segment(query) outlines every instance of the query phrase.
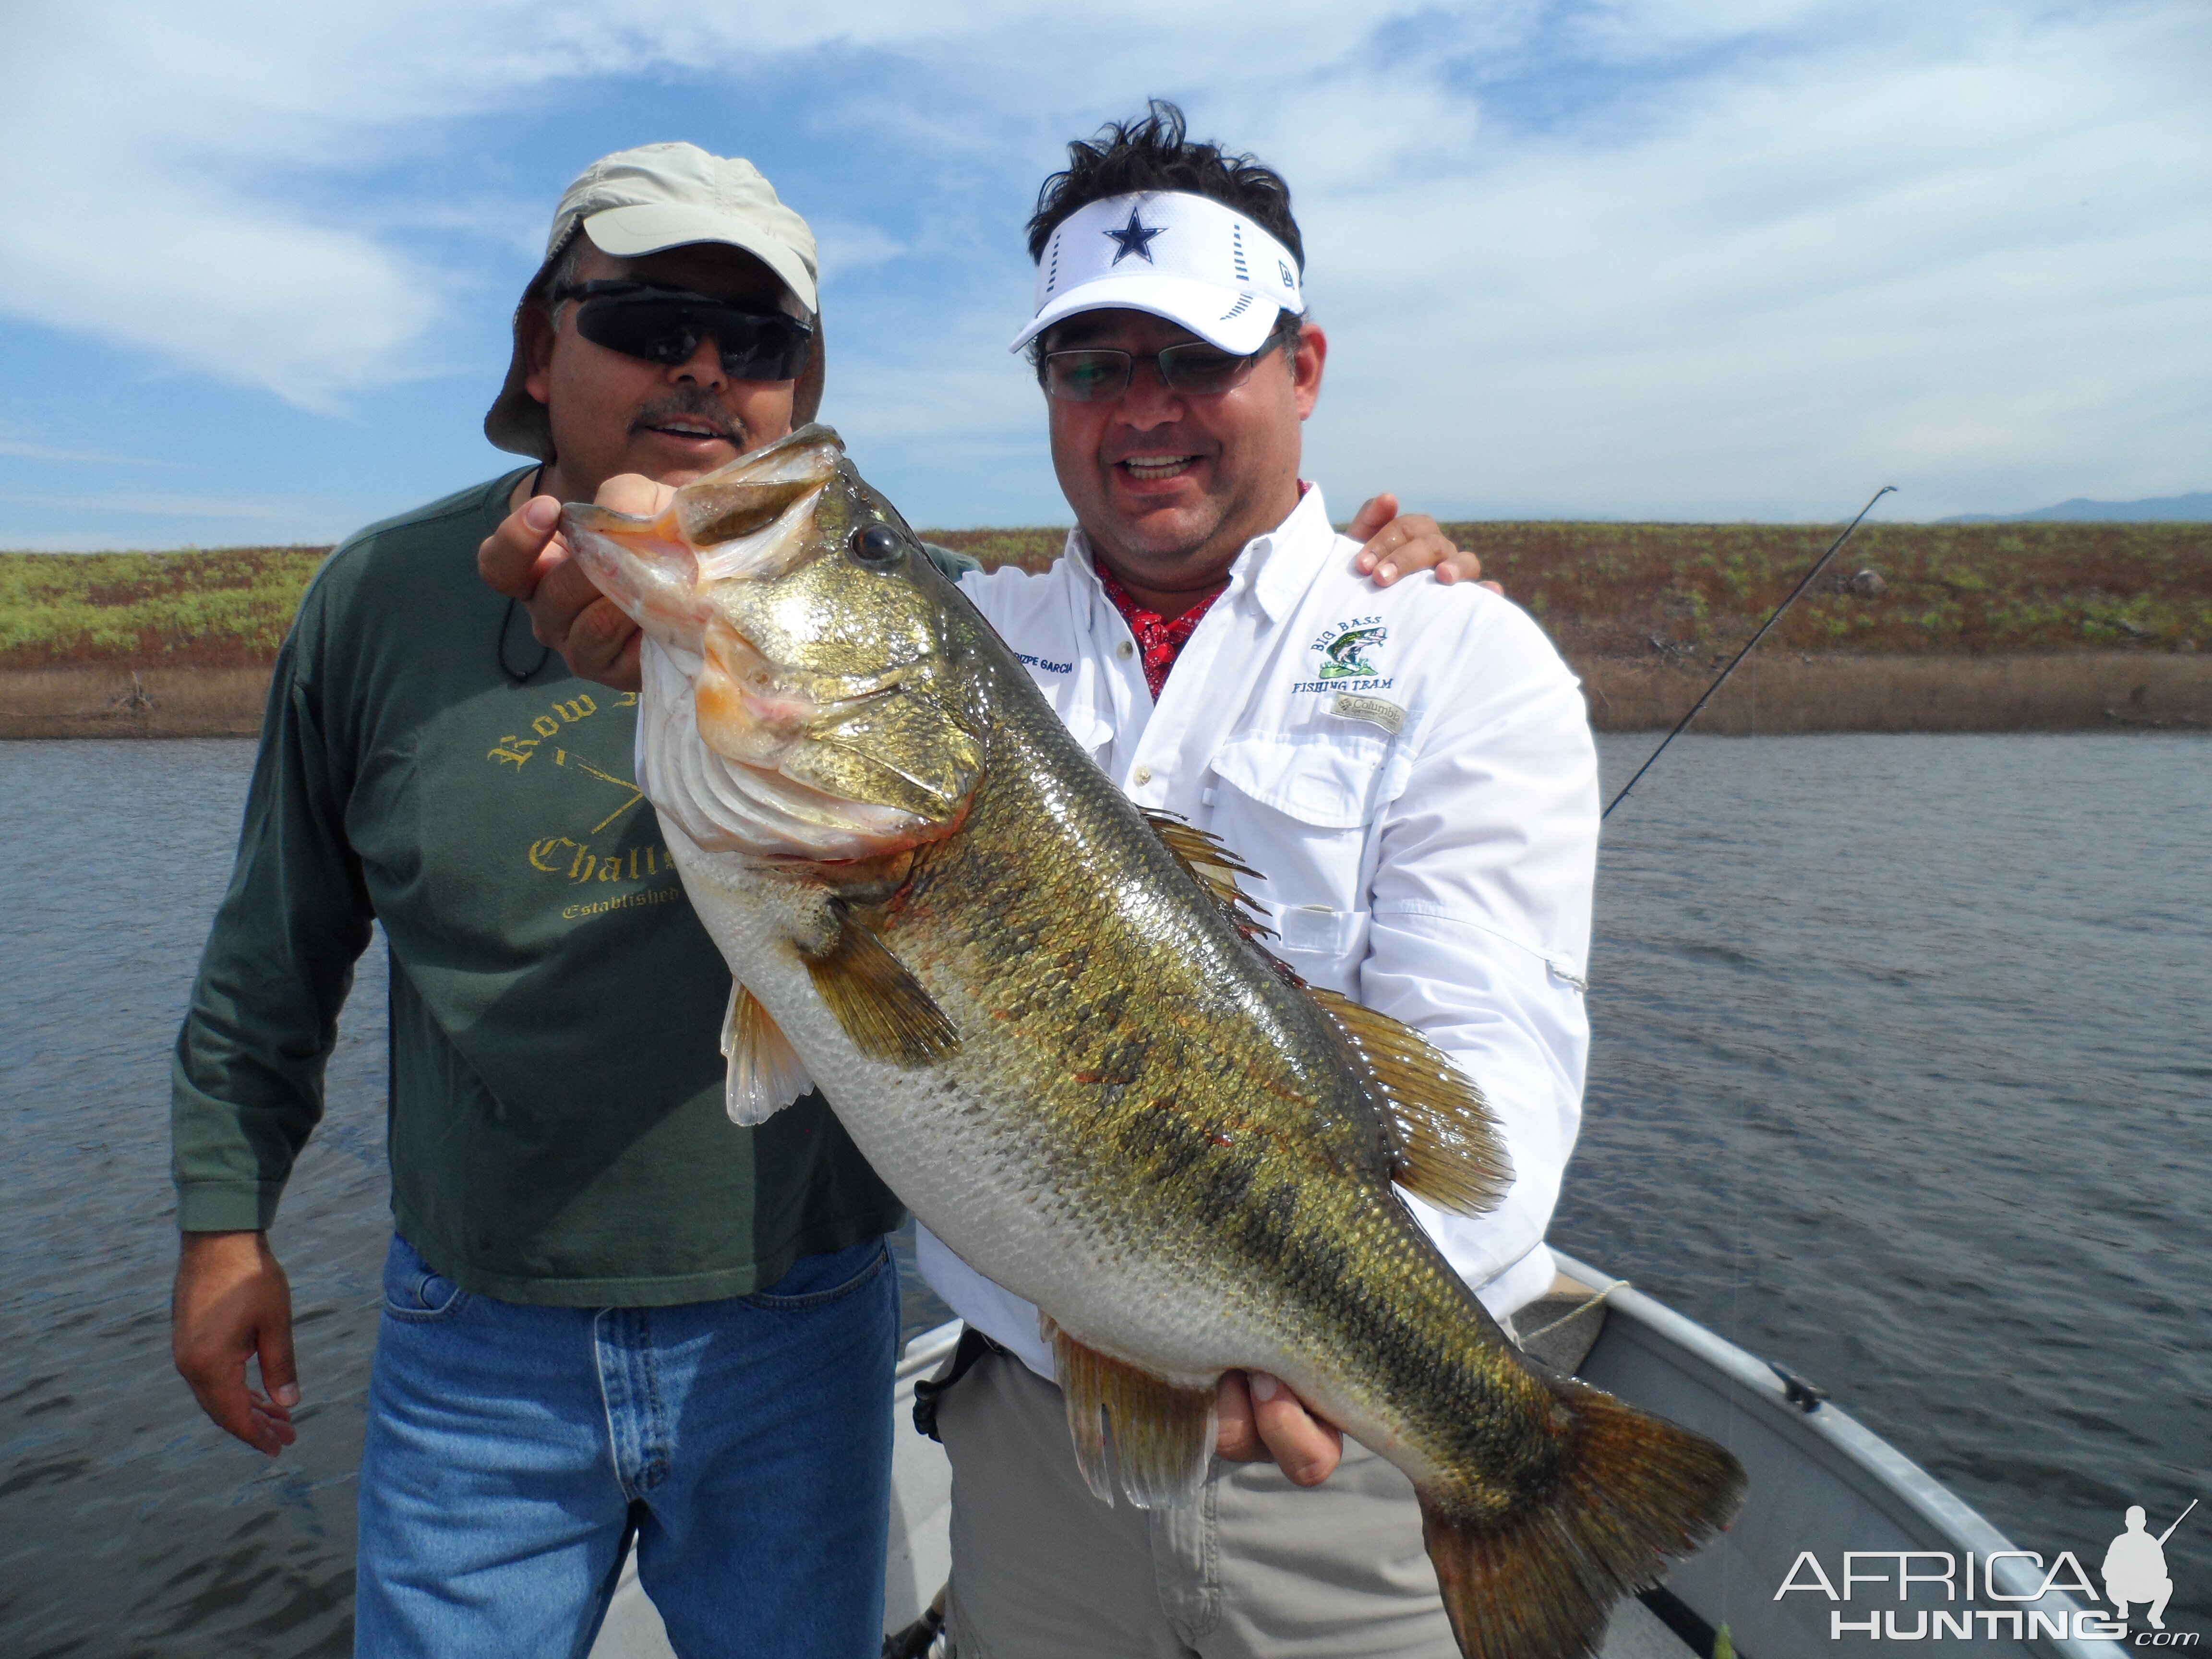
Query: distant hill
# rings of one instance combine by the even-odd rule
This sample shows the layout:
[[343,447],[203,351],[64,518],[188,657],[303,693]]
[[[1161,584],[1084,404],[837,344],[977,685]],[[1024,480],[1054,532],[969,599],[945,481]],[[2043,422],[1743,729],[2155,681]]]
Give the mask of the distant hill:
[[2109,501],[2075,497],[2049,507],[2015,514],[1968,514],[1954,516],[1934,521],[1944,525],[2045,520],[2098,521],[2212,521],[2212,492],[2192,492],[2180,495],[2124,501]]

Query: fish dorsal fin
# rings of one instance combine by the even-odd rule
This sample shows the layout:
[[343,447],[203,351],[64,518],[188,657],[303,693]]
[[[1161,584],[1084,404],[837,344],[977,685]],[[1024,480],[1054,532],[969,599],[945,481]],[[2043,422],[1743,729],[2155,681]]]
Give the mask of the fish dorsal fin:
[[1149,1510],[1189,1505],[1196,1501],[1204,1485],[1218,1434],[1218,1387],[1181,1388],[1134,1366],[1098,1352],[1073,1340],[1041,1313],[1039,1326],[1053,1346],[1056,1376],[1064,1395],[1079,1467],[1092,1492],[1109,1505],[1115,1502],[1106,1452],[1110,1436],[1121,1488],[1135,1508]]
[[1512,1182],[1512,1165],[1498,1123],[1477,1087],[1417,1030],[1331,990],[1309,985],[1305,989],[1331,1024],[1348,1055],[1382,1106],[1392,1145],[1393,1178],[1409,1191],[1443,1211],[1467,1216],[1481,1215],[1494,1208]]
[[757,1125],[801,1097],[814,1086],[806,1068],[775,1022],[746,986],[734,982],[723,1029],[720,1050],[728,1060],[725,1104],[732,1122],[746,1127]]
[[1253,907],[1254,902],[1237,881],[1239,874],[1260,879],[1260,873],[1244,863],[1218,838],[1177,817],[1140,808],[1140,814],[1184,870],[1215,899],[1233,922],[1248,937],[1274,936]]
[[840,931],[827,951],[800,955],[819,994],[860,1053],[914,1067],[943,1057],[959,1048],[957,1030],[937,1003],[874,933],[839,904]]

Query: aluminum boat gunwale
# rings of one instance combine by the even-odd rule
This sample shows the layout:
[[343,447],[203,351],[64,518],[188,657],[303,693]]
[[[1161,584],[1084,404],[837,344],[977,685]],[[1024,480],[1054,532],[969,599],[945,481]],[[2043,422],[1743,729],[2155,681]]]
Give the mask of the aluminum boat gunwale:
[[[1909,1629],[1923,1613],[1963,1611],[1966,1599],[1945,1600],[1941,1583],[1916,1584],[1912,1598],[1832,1601],[1814,1589],[1776,1595],[1802,1551],[1811,1551],[1833,1580],[1844,1552],[1921,1551],[1999,1562],[2001,1601],[1977,1595],[1976,1609],[2019,1609],[2024,1634],[1972,1638],[1972,1659],[2124,1659],[2118,1641],[2048,1636],[2049,1620],[2071,1632],[2080,1604],[2061,1589],[2035,1597],[2040,1577],[1996,1528],[1926,1471],[1835,1404],[1650,1295],[1555,1249],[1559,1275],[1550,1295],[1516,1317],[1537,1357],[1728,1445],[1746,1464],[1751,1484],[1744,1513],[1731,1530],[1674,1569],[1662,1591],[1616,1610],[1603,1659],[1709,1659],[1712,1631],[1726,1624],[1737,1659],[1832,1659],[1868,1650],[1865,1634],[1832,1634],[1832,1613],[1851,1623],[1902,1612]],[[896,1373],[892,1516],[886,1567],[886,1633],[903,1629],[920,1615],[950,1572],[951,1472],[941,1448],[913,1430],[913,1387],[951,1353],[962,1328],[957,1320],[918,1334],[906,1344]],[[673,1659],[659,1620],[637,1582],[634,1559],[627,1564],[591,1659]],[[2045,1614],[2044,1633],[2029,1636],[2029,1612]]]

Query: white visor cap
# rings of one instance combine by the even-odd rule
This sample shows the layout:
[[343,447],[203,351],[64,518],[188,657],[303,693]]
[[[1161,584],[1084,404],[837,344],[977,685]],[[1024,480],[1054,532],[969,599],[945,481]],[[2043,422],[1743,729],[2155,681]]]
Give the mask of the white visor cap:
[[1035,316],[1009,347],[1018,352],[1045,330],[1076,313],[1118,307],[1145,312],[1176,323],[1224,350],[1242,356],[1257,351],[1274,325],[1279,310],[1304,314],[1297,262],[1285,246],[1253,220],[1212,198],[1185,192],[1140,192],[1093,201],[1057,225],[1039,260]]

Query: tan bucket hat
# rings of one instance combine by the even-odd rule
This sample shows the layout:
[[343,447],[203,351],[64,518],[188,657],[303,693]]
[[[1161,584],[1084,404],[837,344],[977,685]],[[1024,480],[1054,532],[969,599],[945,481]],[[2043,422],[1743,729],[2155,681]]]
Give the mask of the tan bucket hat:
[[548,411],[526,390],[523,321],[530,307],[541,304],[558,258],[580,229],[601,252],[632,258],[694,242],[722,242],[755,255],[778,276],[816,323],[810,358],[794,392],[793,426],[812,420],[822,398],[826,359],[819,314],[817,242],[803,217],[781,203],[766,178],[746,160],[716,156],[687,143],[660,143],[617,152],[592,163],[566,190],[551,222],[544,263],[526,289],[514,314],[512,356],[503,386],[483,421],[486,437],[501,449],[550,462],[555,453]]

